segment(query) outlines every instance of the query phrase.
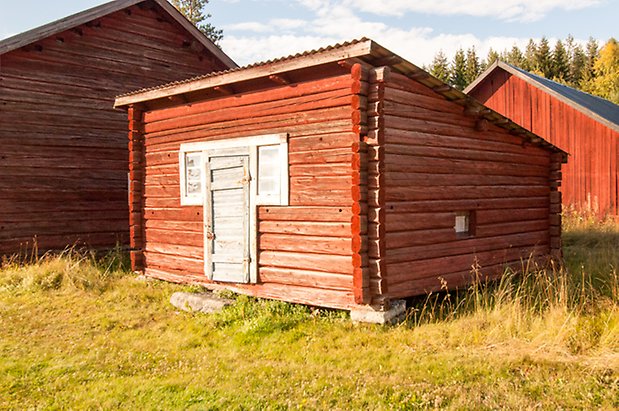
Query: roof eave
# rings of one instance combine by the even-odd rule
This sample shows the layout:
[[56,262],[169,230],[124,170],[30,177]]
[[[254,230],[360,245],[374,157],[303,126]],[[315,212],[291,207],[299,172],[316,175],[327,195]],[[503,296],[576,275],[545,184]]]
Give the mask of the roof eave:
[[[13,51],[46,38],[81,25],[96,19],[144,2],[148,0],[114,0],[43,25],[0,41],[0,55]],[[192,24],[173,6],[166,0],[152,0],[167,13],[228,68],[233,68],[238,67],[236,63],[212,42],[196,27]]]
[[224,72],[220,74],[179,84],[174,83],[155,89],[117,97],[114,107],[120,108],[149,101],[162,99],[215,87],[227,85],[247,80],[281,74],[291,71],[327,63],[370,55],[373,43],[370,39],[346,47],[334,49],[320,54],[304,56],[299,58],[286,59],[269,64],[252,67],[238,71]]

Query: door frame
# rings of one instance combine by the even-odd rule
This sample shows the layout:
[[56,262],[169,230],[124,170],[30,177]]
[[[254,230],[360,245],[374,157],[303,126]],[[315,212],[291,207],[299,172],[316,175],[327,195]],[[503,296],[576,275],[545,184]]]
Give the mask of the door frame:
[[[286,170],[286,178],[288,175],[288,133],[274,134],[240,137],[181,144],[179,152],[181,158],[185,152],[202,152],[202,186],[202,193],[203,205],[206,200],[206,161],[209,155],[209,151],[247,147],[249,154],[249,169],[250,173],[249,200],[249,243],[250,247],[249,283],[254,284],[258,282],[258,236],[257,205],[257,190],[258,162],[257,157],[258,147],[265,145],[284,145],[285,156],[281,159],[281,167]],[[284,195],[282,197],[282,206],[288,205],[288,177],[282,182]],[[207,254],[206,243],[204,243],[204,267],[206,276]],[[203,214],[203,235],[206,236],[206,216]]]

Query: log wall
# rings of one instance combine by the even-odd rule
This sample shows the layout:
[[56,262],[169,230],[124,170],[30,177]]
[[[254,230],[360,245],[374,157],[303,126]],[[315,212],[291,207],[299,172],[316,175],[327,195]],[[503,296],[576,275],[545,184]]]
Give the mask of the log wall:
[[33,237],[37,238],[39,250],[60,249],[78,242],[85,242],[94,247],[112,247],[118,241],[126,243],[128,239],[127,184],[128,163],[126,114],[112,108],[115,96],[125,92],[206,73],[224,68],[208,51],[191,49],[192,37],[182,29],[166,19],[166,14],[147,1],[146,7],[134,6],[73,29],[0,56],[0,176],[0,254],[13,253],[32,245]]
[[[281,86],[272,85],[266,90],[208,100],[189,105],[145,111],[143,115],[143,128],[145,145],[143,223],[144,227],[144,267],[146,275],[176,282],[201,283],[213,288],[221,287],[257,296],[338,308],[348,308],[354,304],[353,277],[368,264],[359,241],[368,233],[360,204],[365,201],[360,178],[359,122],[350,117],[358,110],[360,93],[367,92],[367,83],[360,78],[353,78],[350,71],[337,67],[336,73],[326,73],[322,79]],[[180,206],[178,151],[182,143],[275,133],[289,133],[289,206],[258,206],[258,284],[240,285],[211,283],[204,275],[203,218],[201,206]]]
[[617,160],[619,156],[619,133],[586,115],[544,91],[503,70],[497,70],[470,93],[481,102],[562,149],[570,154],[568,163],[563,166],[563,183],[561,189],[565,206],[570,205],[579,211],[588,211],[601,214],[618,214],[619,166]]
[[[482,273],[492,276],[501,272],[505,263],[520,264],[521,259],[548,255],[551,248],[551,224],[556,228],[558,214],[551,212],[551,200],[556,205],[557,193],[551,195],[551,184],[556,189],[559,176],[550,164],[560,162],[560,156],[552,156],[548,150],[523,143],[522,139],[490,123],[485,131],[480,131],[475,117],[465,115],[462,106],[448,101],[430,89],[401,75],[387,71],[376,77],[369,99],[374,102],[370,136],[375,137],[384,152],[376,151],[375,161],[380,161],[384,156],[384,166],[374,171],[374,184],[379,187],[373,217],[378,223],[378,247],[370,248],[370,256],[377,259],[383,268],[382,291],[389,298],[405,297],[448,287],[460,286],[471,280],[471,267],[479,264]],[[454,229],[456,212],[470,212],[474,234],[465,238],[457,235]],[[558,249],[557,237],[553,236],[553,248]],[[379,240],[384,235],[384,246]]]

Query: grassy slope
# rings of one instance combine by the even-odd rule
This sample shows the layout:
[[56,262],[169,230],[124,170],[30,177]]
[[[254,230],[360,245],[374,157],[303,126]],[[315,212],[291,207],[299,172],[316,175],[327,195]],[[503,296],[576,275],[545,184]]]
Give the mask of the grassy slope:
[[617,230],[605,226],[584,228],[572,227],[565,239],[568,273],[549,278],[544,272],[487,289],[476,289],[458,294],[432,296],[416,303],[407,323],[389,327],[351,324],[343,313],[311,310],[305,307],[239,297],[236,304],[217,315],[178,313],[167,303],[170,294],[184,287],[158,282],[141,282],[124,273],[113,259],[94,264],[91,258],[75,256],[45,260],[32,266],[7,265],[0,273],[0,409],[47,408],[241,409],[286,408],[356,409],[477,408],[619,408],[619,322],[617,280],[614,268],[619,258]]

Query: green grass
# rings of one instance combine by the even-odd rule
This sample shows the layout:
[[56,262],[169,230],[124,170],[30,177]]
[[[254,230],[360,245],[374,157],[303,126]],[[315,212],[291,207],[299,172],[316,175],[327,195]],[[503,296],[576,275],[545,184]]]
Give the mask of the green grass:
[[215,316],[178,312],[167,302],[172,292],[194,288],[153,281],[138,281],[126,268],[122,255],[116,252],[102,258],[73,251],[29,262],[5,261],[0,272],[0,409],[384,409],[476,409],[589,408],[616,409],[619,405],[619,289],[616,268],[619,257],[619,231],[611,223],[569,222],[565,237],[566,268],[531,267],[523,277],[508,273],[502,282],[488,286],[477,285],[458,293],[440,293],[414,300],[406,321],[396,326],[354,325],[345,313],[238,296],[234,304]]

